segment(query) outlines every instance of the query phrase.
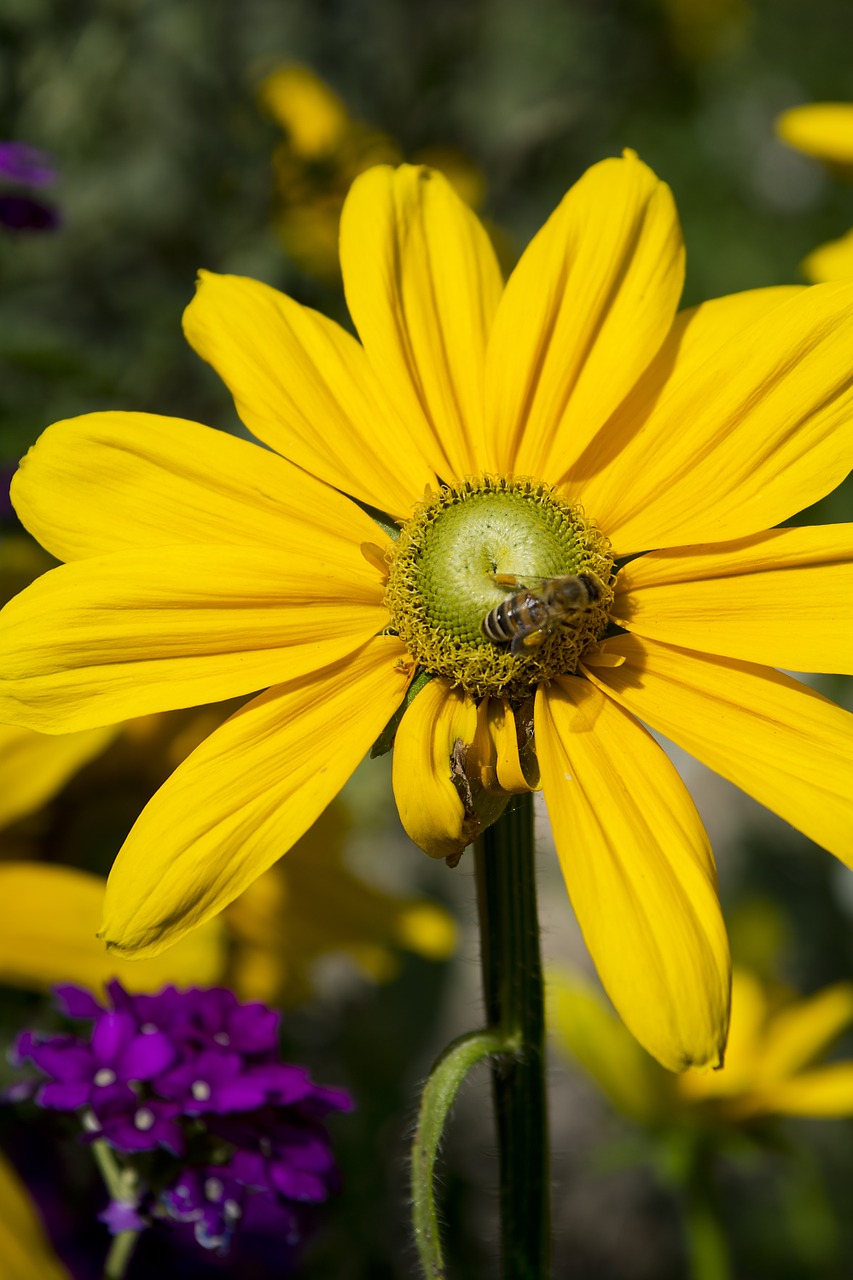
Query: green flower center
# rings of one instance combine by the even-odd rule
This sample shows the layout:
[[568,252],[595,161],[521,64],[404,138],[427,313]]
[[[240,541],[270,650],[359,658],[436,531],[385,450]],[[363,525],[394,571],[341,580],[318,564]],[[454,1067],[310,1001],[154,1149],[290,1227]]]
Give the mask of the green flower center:
[[524,698],[539,681],[574,672],[585,649],[603,634],[612,600],[611,578],[613,559],[607,539],[586,520],[579,509],[542,483],[487,477],[444,487],[421,502],[396,541],[385,601],[392,618],[392,630],[402,638],[416,662],[427,671],[445,677],[476,697],[491,695]]

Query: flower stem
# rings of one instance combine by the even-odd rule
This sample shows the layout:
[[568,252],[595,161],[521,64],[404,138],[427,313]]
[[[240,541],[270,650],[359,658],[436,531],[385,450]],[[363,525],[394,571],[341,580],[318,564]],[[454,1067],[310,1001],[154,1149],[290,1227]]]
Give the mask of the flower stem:
[[688,1248],[690,1280],[730,1280],[732,1272],[727,1242],[721,1221],[712,1179],[712,1154],[705,1144],[697,1144],[691,1154],[691,1160],[684,1182],[684,1221]]
[[510,1049],[496,1033],[477,1032],[462,1036],[449,1045],[432,1070],[421,1099],[417,1129],[412,1151],[413,1228],[424,1280],[444,1280],[445,1274],[434,1194],[434,1166],[445,1123],[461,1083],[472,1068],[486,1057]]
[[140,1235],[139,1231],[129,1230],[120,1233],[114,1237],[105,1263],[104,1274],[104,1280],[123,1280],[127,1267]]
[[550,1202],[547,1109],[544,1068],[544,1005],[536,898],[532,795],[521,795],[478,842],[475,851],[484,995],[489,1029],[520,1045],[515,1053],[493,1065],[493,1096],[499,1147],[500,1206],[502,1239],[502,1280],[544,1280],[549,1274],[550,1244]]

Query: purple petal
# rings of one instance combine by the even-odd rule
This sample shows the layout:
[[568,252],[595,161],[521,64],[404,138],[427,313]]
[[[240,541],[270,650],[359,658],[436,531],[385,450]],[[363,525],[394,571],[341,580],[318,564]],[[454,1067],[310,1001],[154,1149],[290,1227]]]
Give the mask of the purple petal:
[[83,1019],[97,1019],[106,1012],[103,1007],[88,990],[71,984],[62,984],[53,988],[54,999],[58,1009],[69,1017]]
[[232,1046],[243,1054],[255,1054],[267,1052],[276,1048],[278,1042],[279,1014],[260,1003],[251,1003],[236,1007],[230,1016],[227,1033]]
[[91,1040],[93,1055],[100,1065],[114,1065],[128,1044],[138,1032],[133,1018],[128,1013],[104,1012],[98,1019],[94,1027]]
[[15,181],[34,186],[48,186],[55,180],[56,174],[50,159],[46,154],[26,144],[17,142],[2,142],[0,146],[0,173]]
[[145,1219],[140,1216],[136,1206],[119,1201],[112,1200],[104,1211],[98,1214],[98,1220],[106,1225],[111,1235],[117,1235],[127,1231],[143,1231],[148,1225]]
[[60,1081],[86,1081],[87,1085],[91,1082],[95,1066],[90,1051],[76,1042],[64,1042],[60,1039],[32,1046],[28,1056],[42,1071]]
[[248,1078],[265,1088],[269,1101],[279,1106],[287,1105],[310,1096],[314,1089],[306,1069],[298,1066],[281,1064],[266,1064],[249,1068],[246,1074]]
[[273,1186],[266,1158],[255,1152],[238,1150],[233,1154],[229,1167],[235,1179],[244,1186],[258,1190],[270,1190]]
[[159,1030],[138,1034],[125,1046],[117,1063],[117,1073],[123,1078],[129,1080],[147,1081],[152,1080],[173,1065],[178,1056],[177,1048],[169,1037]]
[[91,1089],[90,1085],[88,1081],[72,1083],[47,1083],[41,1089],[36,1100],[38,1105],[57,1110],[76,1110],[88,1104]]
[[293,1200],[310,1203],[317,1203],[327,1200],[328,1190],[324,1182],[312,1173],[295,1169],[286,1164],[274,1162],[270,1167],[270,1174],[273,1184],[280,1193]]

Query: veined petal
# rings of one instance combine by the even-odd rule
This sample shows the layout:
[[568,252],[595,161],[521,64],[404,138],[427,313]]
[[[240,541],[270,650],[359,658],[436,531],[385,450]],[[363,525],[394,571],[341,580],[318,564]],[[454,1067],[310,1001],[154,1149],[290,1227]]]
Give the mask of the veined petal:
[[655,548],[740,538],[774,526],[833,490],[848,473],[853,449],[853,284],[827,284],[805,289],[732,334],[722,346],[711,329],[707,357],[699,364],[692,354],[683,367],[676,361],[655,405],[609,472],[583,485],[584,509],[605,529],[617,555]]
[[210,985],[222,977],[226,960],[226,940],[221,921],[211,921],[161,956],[140,961],[109,954],[96,936],[103,906],[106,879],[74,868],[31,862],[0,863],[0,982],[44,993],[63,981],[98,990],[115,976],[130,991],[155,991],[169,982],[185,985]]
[[10,725],[0,725],[0,828],[36,810],[58,792],[71,777],[90,760],[100,754],[119,731],[118,727],[99,728],[60,736],[48,736],[27,728]]
[[374,167],[356,179],[345,202],[341,222],[341,263],[348,306],[359,336],[401,419],[409,424],[423,456],[443,479],[458,478],[490,468],[489,456],[480,456],[483,437],[483,385],[486,342],[503,284],[494,250],[482,225],[441,174],[428,168],[405,165]]
[[603,648],[625,658],[623,665],[610,669],[597,666],[586,671],[590,678],[631,712],[768,807],[806,835],[853,867],[853,792],[850,785],[850,762],[853,757],[853,716],[809,688],[770,668],[690,652],[634,635],[625,635],[606,641]]
[[476,835],[452,776],[452,757],[457,740],[469,745],[473,741],[477,723],[477,710],[472,698],[437,678],[425,685],[407,709],[396,734],[393,757],[393,789],[401,822],[409,838],[433,858],[444,858],[459,854]]
[[675,1093],[690,1105],[702,1100],[739,1098],[753,1090],[760,1067],[768,1009],[768,1002],[764,988],[755,975],[735,966],[732,977],[731,1017],[723,1069],[710,1072],[690,1072],[682,1074],[675,1082]]
[[789,109],[776,120],[776,129],[780,137],[791,146],[823,160],[844,164],[853,164],[853,103],[812,103]]
[[394,637],[378,636],[350,656],[310,676],[267,691],[236,712],[185,760],[143,810],[118,856],[108,882],[102,935],[109,949],[133,956],[154,955],[219,912],[295,843],[341,788],[403,699],[411,673],[403,645]]
[[392,515],[407,518],[426,485],[435,483],[435,476],[409,436],[408,426],[393,413],[360,345],[339,325],[266,285],[250,279],[201,272],[196,296],[183,315],[185,335],[197,352],[214,367],[233,394],[238,411],[246,426],[260,439],[312,475]]
[[343,562],[304,555],[294,564],[268,548],[190,546],[125,552],[64,565],[44,575],[8,604],[0,616],[0,720],[56,733],[89,728],[152,712],[222,700],[317,670],[359,647],[387,623],[378,573],[353,547]]
[[[747,291],[714,299],[678,313],[662,346],[641,377],[580,455],[570,459],[559,482],[572,496],[583,502],[584,508],[606,530],[618,515],[619,507],[638,470],[648,465],[650,452],[643,438],[636,439],[669,384],[691,375],[745,328],[803,292],[806,286],[780,286]],[[668,442],[662,438],[657,447],[664,449]]]
[[618,574],[612,618],[632,632],[691,649],[800,671],[853,674],[853,523],[829,526],[777,529],[733,542],[659,551],[631,560]]
[[566,884],[580,927],[605,989],[630,1031],[669,1070],[720,1065],[726,1038],[730,983],[729,949],[717,895],[715,867],[704,828],[678,773],[644,728],[589,682],[566,676],[538,690],[536,702],[536,742],[545,796]]
[[806,999],[798,1000],[778,1012],[769,1022],[759,1068],[762,1085],[772,1081],[785,1079],[813,1062],[828,1050],[846,1028],[853,1024],[853,982],[835,984]]
[[0,1155],[0,1256],[3,1260],[3,1280],[71,1280],[70,1274],[57,1257],[25,1186],[4,1156]]
[[640,376],[661,345],[673,321],[683,282],[684,260],[682,239],[671,191],[631,152],[620,159],[608,159],[590,168],[574,186],[526,250],[510,278],[495,319],[487,356],[486,419],[492,442],[487,464],[498,471],[535,475],[553,481],[565,473]]
[[60,422],[47,429],[26,455],[12,482],[12,500],[24,526],[58,559],[67,560],[110,553],[126,546],[154,546],[206,542],[216,544],[242,543],[272,547],[292,557],[308,539],[335,537],[357,546],[364,539],[385,540],[378,526],[355,504],[334,489],[270,451],[222,432],[185,420],[140,413],[102,412]]
[[753,1112],[827,1118],[853,1115],[853,1063],[845,1061],[827,1065],[763,1088],[754,1098]]

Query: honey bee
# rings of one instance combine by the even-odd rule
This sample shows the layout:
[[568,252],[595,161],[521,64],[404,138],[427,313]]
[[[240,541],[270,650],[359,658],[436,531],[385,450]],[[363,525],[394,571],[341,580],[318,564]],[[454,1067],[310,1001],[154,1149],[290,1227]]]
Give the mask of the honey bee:
[[509,643],[513,655],[540,648],[560,627],[575,623],[601,599],[602,585],[592,574],[583,573],[528,580],[539,585],[535,592],[511,575],[499,575],[494,579],[498,585],[515,586],[522,588],[501,602],[486,615],[481,624],[482,633],[495,644]]

